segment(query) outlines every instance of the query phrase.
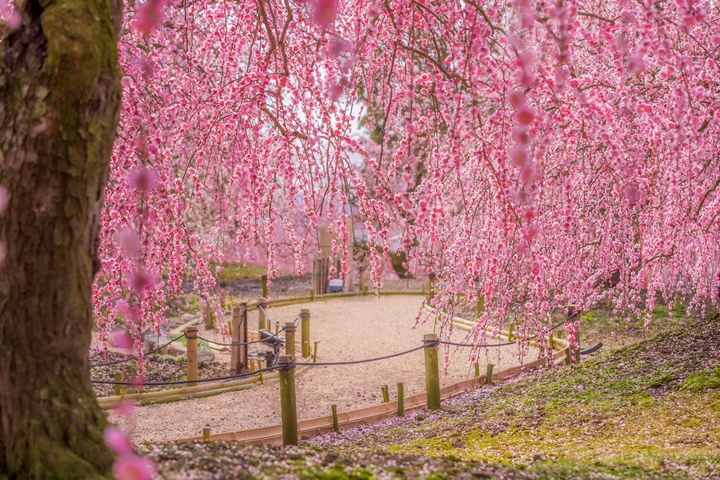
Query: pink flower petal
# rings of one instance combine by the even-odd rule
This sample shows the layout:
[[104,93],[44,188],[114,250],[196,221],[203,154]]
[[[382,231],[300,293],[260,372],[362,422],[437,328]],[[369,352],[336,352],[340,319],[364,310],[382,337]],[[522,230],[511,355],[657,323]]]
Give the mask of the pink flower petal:
[[104,429],[104,441],[107,446],[117,454],[122,456],[132,453],[132,449],[127,435],[119,428],[113,425],[110,425]]

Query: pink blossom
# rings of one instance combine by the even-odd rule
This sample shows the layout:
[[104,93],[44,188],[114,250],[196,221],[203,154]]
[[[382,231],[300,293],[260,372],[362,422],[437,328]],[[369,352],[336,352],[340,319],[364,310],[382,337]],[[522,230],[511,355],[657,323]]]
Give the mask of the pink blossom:
[[107,446],[117,454],[121,456],[132,453],[130,442],[126,434],[119,428],[113,425],[108,425],[104,431],[104,441]]
[[521,106],[516,113],[519,123],[526,126],[531,124],[533,120],[535,115],[533,109],[527,106]]
[[155,171],[146,167],[141,167],[134,172],[130,177],[130,184],[138,190],[143,192],[151,190],[159,185],[158,175]]
[[139,293],[143,292],[144,290],[153,288],[155,284],[155,279],[148,272],[143,269],[140,269],[134,273],[131,278],[131,283],[133,290]]
[[132,401],[128,400],[120,402],[114,409],[115,411],[124,416],[128,417],[133,414],[135,410],[135,406]]
[[113,463],[113,474],[117,480],[151,480],[155,474],[155,469],[153,464],[148,458],[133,454],[122,455]]
[[508,101],[512,107],[517,109],[525,105],[526,99],[524,92],[521,90],[513,90],[507,94]]
[[338,8],[338,0],[315,0],[313,15],[313,18],[316,24],[322,28],[326,28],[333,24],[337,16]]
[[112,345],[118,348],[129,350],[133,347],[133,340],[131,336],[125,330],[121,329],[116,329],[113,333],[110,338]]
[[631,205],[633,205],[639,202],[641,197],[640,191],[637,185],[631,182],[626,184],[623,188],[623,193],[625,197]]
[[162,21],[163,0],[147,0],[146,2],[140,5],[136,12],[135,27],[139,31],[145,35],[149,35],[158,23]]

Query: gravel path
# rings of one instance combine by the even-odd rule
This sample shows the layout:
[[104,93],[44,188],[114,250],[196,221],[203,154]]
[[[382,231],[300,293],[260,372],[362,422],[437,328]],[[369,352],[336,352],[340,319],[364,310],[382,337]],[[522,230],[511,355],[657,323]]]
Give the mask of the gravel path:
[[[368,296],[316,302],[269,309],[268,314],[273,320],[282,322],[294,320],[301,308],[309,308],[311,313],[311,341],[318,341],[318,362],[353,360],[387,355],[421,345],[422,334],[433,332],[432,322],[414,326],[423,300],[421,296],[388,296],[379,298]],[[110,411],[109,419],[132,433],[134,442],[163,441],[198,435],[206,423],[211,425],[213,433],[228,432],[280,423],[279,386],[274,383],[211,397],[166,404],[138,407],[129,419]],[[330,404],[337,404],[339,412],[376,404],[382,401],[380,385],[390,385],[391,399],[396,397],[396,383],[404,382],[406,395],[425,391],[423,351],[419,351],[382,361],[357,365],[313,367],[297,376],[297,406],[299,419],[312,418],[330,414]],[[460,350],[452,346],[447,351],[449,362],[441,379],[441,385],[454,383],[474,375],[468,349]],[[482,372],[488,362],[494,363],[497,371],[519,363],[515,346],[490,349],[488,359],[483,352],[480,359]],[[465,332],[455,331],[452,341],[463,342]],[[257,314],[254,310],[250,315],[249,326],[256,328]]]

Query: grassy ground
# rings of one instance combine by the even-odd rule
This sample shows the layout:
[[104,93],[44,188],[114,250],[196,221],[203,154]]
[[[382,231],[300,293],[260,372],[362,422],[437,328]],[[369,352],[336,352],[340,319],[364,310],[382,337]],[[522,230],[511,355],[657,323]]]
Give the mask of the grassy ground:
[[149,445],[144,448],[157,462],[166,478],[351,478],[540,478],[545,479],[720,478],[720,321],[717,317],[668,331],[635,345],[617,348],[576,365],[519,380],[500,386],[483,388],[445,404],[439,413],[416,412],[379,426],[354,429],[313,439],[313,443],[299,448],[260,447],[231,443]]

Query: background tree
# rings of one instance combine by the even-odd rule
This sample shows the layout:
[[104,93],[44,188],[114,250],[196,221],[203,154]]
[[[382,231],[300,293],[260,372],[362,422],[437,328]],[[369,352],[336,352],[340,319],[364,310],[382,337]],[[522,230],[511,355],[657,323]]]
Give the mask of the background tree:
[[22,2],[6,27],[0,53],[0,184],[8,194],[6,209],[0,213],[0,242],[6,254],[0,264],[0,453],[0,474],[12,478],[93,478],[107,475],[113,462],[110,452],[103,443],[104,416],[96,402],[88,376],[88,352],[92,322],[92,282],[100,266],[97,254],[102,204],[119,110],[121,92],[116,43],[121,21],[121,2],[106,0],[63,0],[42,2],[30,0]]

